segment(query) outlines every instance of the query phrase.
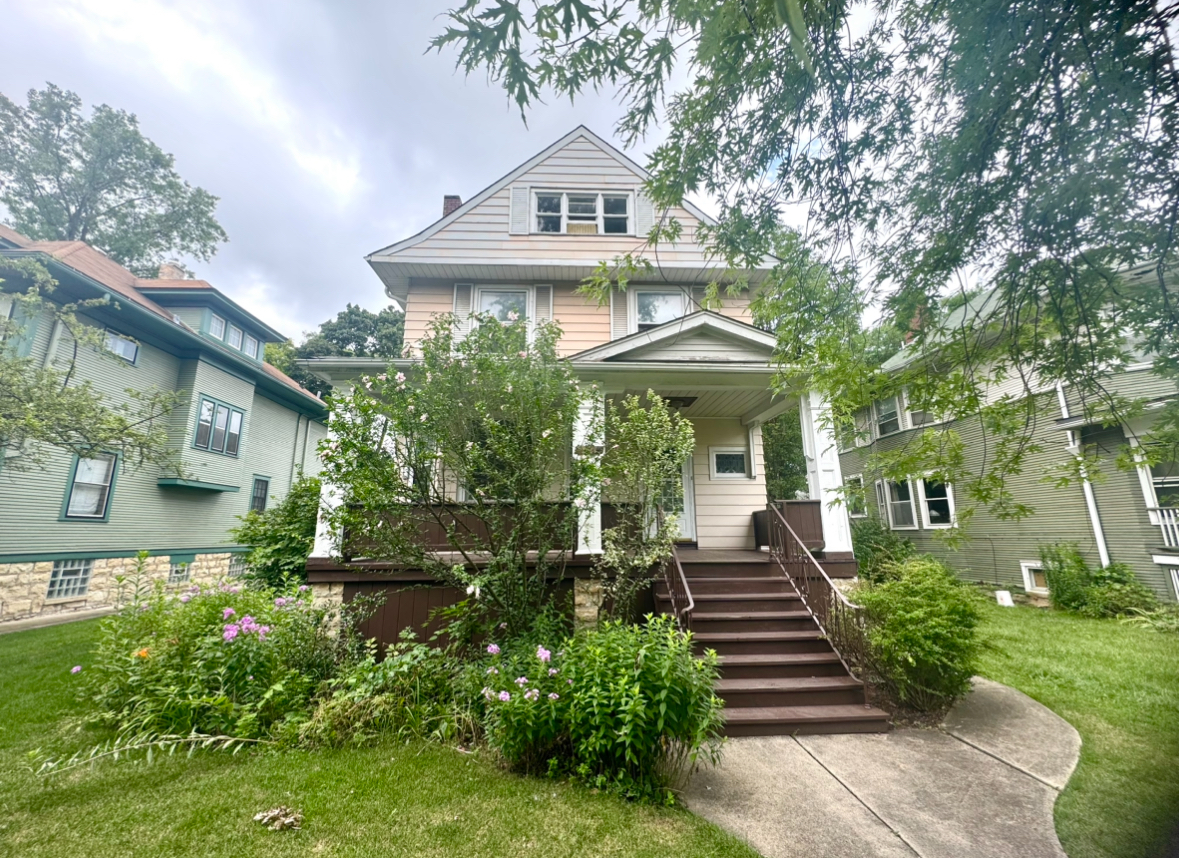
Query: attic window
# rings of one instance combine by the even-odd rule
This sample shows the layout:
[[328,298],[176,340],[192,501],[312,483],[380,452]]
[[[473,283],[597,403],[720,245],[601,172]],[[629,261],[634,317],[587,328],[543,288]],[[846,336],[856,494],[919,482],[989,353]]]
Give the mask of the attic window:
[[548,234],[592,235],[605,234],[627,235],[631,233],[631,195],[624,193],[603,193],[588,191],[536,191],[534,195],[534,232]]

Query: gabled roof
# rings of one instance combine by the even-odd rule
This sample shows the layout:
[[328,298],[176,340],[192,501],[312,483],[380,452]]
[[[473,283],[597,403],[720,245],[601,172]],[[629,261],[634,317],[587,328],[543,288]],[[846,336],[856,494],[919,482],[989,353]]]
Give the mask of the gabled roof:
[[[365,257],[370,262],[374,257],[390,255],[417,244],[458,220],[477,206],[524,175],[578,138],[585,138],[634,174],[639,181],[646,181],[651,174],[611,144],[594,133],[584,125],[580,125],[466,201],[451,213],[439,219],[415,235],[373,252]],[[701,221],[708,224],[715,224],[714,219],[686,200],[683,207]]]
[[[691,350],[693,345],[711,342],[720,346],[720,350],[693,356],[673,358],[684,362],[717,363],[750,362],[769,363],[776,345],[776,337],[772,334],[747,324],[708,310],[701,310],[651,329],[635,333],[573,355],[570,359],[577,362],[598,361],[665,361],[669,359],[668,348],[680,343]],[[726,348],[731,349],[729,356],[724,355]]]

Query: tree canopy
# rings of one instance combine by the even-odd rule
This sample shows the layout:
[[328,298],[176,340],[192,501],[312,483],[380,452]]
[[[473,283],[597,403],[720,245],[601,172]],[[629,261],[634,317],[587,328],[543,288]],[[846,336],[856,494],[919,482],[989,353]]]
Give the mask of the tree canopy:
[[81,240],[93,245],[140,277],[155,277],[161,263],[181,254],[207,262],[228,237],[214,215],[217,198],[202,188],[190,186],[174,169],[174,159],[142,134],[135,115],[103,105],[95,107],[89,120],[83,116],[80,96],[49,83],[44,90],[29,90],[25,107],[0,94],[0,204],[6,207],[16,230],[32,238],[44,240]]
[[[1179,376],[1179,309],[1171,279],[1179,214],[1179,80],[1172,34],[1179,7],[1138,0],[1110,3],[1028,0],[723,0],[710,4],[688,0],[469,0],[454,11],[433,45],[456,48],[460,68],[489,73],[524,113],[548,94],[571,98],[590,89],[614,88],[624,107],[617,131],[629,145],[659,125],[667,136],[649,158],[647,192],[665,214],[649,238],[655,243],[678,234],[666,211],[692,193],[706,194],[719,202],[719,217],[697,235],[738,273],[769,258],[776,265],[760,298],[762,312],[793,323],[779,328],[784,382],[802,376],[828,396],[836,420],[847,425],[865,404],[906,390],[916,407],[946,418],[980,418],[998,441],[981,468],[968,469],[952,429],[925,432],[926,439],[878,460],[886,472],[931,471],[953,480],[962,495],[960,510],[980,504],[1000,515],[1026,515],[1002,479],[1035,450],[1036,396],[988,394],[1004,380],[1022,379],[1025,393],[1066,385],[1079,396],[1088,422],[1124,422],[1142,411],[1142,404],[1117,395],[1108,383],[1110,373],[1149,356],[1157,373]],[[863,332],[860,319],[883,313],[886,329],[907,335],[907,360],[901,372],[880,372],[881,344],[897,337]],[[1158,409],[1151,440],[1172,445],[1179,439],[1179,400]],[[988,296],[952,313],[945,301],[980,289]],[[801,242],[817,256],[777,251],[790,241]],[[710,286],[710,300],[720,300],[719,282]]]

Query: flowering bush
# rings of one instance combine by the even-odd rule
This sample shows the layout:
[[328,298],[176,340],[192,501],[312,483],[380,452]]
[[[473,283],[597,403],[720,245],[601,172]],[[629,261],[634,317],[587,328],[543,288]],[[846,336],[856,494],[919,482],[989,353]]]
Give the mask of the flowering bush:
[[284,723],[304,718],[313,692],[335,671],[342,643],[330,633],[323,612],[313,608],[307,586],[293,586],[285,590],[243,587],[224,582],[204,587],[194,585],[176,597],[161,586],[135,593],[129,604],[102,625],[93,667],[85,673],[85,695],[96,705],[99,720],[117,728],[122,735],[148,736],[202,734],[255,738],[275,734]]
[[541,646],[517,656],[491,646],[483,692],[488,740],[511,765],[531,772],[566,773],[592,785],[636,799],[673,801],[672,790],[701,757],[714,762],[719,752],[722,704],[712,691],[718,668],[714,652],[701,659],[693,655],[690,635],[681,634],[669,617],[649,617],[643,626],[612,622],[570,639],[557,651]]

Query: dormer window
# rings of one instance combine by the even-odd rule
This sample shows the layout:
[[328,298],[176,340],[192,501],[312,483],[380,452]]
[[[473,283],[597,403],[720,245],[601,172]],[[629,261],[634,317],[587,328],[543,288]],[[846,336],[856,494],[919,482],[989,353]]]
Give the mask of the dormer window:
[[229,329],[228,339],[227,341],[230,346],[236,349],[240,349],[242,345],[243,331],[239,328],[230,324]]
[[243,350],[247,356],[257,359],[258,353],[259,341],[254,337],[250,335],[246,335]]
[[536,191],[533,196],[534,213],[533,232],[549,234],[591,235],[606,234],[627,235],[632,233],[631,222],[632,199],[629,193],[605,193],[582,191]]
[[217,339],[223,339],[224,337],[226,324],[225,319],[213,313],[210,318],[209,332],[211,336]]

